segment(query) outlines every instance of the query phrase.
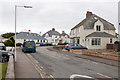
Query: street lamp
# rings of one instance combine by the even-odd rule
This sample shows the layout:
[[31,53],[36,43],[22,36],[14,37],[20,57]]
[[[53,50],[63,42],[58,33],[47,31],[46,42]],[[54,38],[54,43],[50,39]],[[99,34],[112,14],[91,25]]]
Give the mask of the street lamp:
[[14,53],[15,57],[15,62],[16,60],[16,26],[17,14],[17,7],[21,7],[28,8],[32,8],[32,6],[21,6],[15,5],[15,55]]

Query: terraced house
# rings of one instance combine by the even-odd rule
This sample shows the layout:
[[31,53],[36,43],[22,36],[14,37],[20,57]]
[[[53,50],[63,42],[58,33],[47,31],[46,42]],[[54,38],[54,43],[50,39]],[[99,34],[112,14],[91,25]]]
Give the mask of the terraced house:
[[115,30],[116,30],[113,24],[96,15],[89,11],[87,11],[86,16],[86,18],[74,27],[71,30],[70,35],[71,39],[71,43],[77,43],[82,45],[88,47],[88,49],[105,49],[107,44],[113,44],[117,39]]

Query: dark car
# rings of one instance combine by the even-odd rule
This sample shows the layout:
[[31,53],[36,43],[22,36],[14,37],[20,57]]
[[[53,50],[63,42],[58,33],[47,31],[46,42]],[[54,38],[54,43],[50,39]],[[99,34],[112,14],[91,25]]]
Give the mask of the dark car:
[[9,56],[14,54],[9,52],[4,51],[0,51],[0,62],[4,63],[9,61]]
[[27,52],[36,52],[36,46],[34,41],[26,41],[23,43],[23,47],[22,50],[24,53]]
[[71,44],[67,44],[65,47],[65,49],[69,51],[71,49],[88,49],[88,48],[83,46],[79,44],[73,43],[69,43]]
[[0,43],[0,50],[6,50],[6,46],[2,43]]
[[45,43],[40,43],[40,46],[47,46],[47,44]]

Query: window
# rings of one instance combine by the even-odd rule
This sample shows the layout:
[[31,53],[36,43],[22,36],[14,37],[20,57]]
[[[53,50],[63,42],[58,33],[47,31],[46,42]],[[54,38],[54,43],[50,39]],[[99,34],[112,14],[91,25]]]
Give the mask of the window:
[[96,31],[101,31],[101,26],[99,25],[96,26]]
[[36,41],[39,42],[39,40]]
[[79,33],[80,31],[80,26],[79,28]]
[[45,42],[45,40],[42,41]]
[[112,37],[110,40],[110,43],[112,43]]
[[92,38],[92,45],[101,45],[101,39],[99,38]]
[[42,39],[41,42],[42,44]]

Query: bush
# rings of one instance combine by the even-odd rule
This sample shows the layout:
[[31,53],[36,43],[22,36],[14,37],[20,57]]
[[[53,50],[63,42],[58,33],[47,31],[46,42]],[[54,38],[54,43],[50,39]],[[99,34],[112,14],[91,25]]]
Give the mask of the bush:
[[13,42],[10,40],[5,40],[4,44],[6,45],[4,46],[13,46]]
[[58,43],[58,45],[67,45],[64,43]]
[[21,43],[16,43],[16,46],[21,46],[23,44]]

